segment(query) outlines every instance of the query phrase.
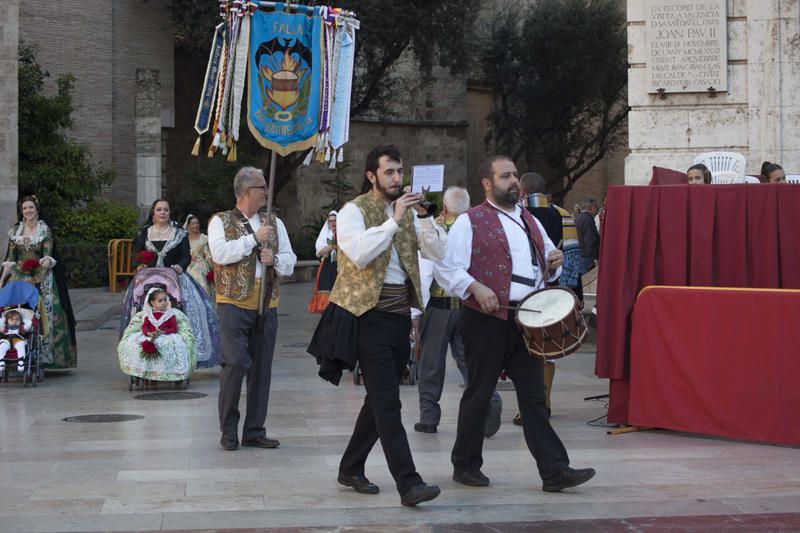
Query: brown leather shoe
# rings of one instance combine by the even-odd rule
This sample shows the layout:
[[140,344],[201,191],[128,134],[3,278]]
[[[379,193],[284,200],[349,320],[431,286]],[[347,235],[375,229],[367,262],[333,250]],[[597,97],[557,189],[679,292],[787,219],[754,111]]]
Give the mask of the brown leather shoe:
[[244,446],[256,447],[269,449],[273,448],[277,448],[281,443],[277,440],[268,438],[264,436],[260,436],[253,439],[243,440],[241,444]]
[[227,451],[231,451],[235,450],[239,447],[239,443],[238,439],[236,435],[227,435],[223,434],[220,440],[220,445],[223,449]]

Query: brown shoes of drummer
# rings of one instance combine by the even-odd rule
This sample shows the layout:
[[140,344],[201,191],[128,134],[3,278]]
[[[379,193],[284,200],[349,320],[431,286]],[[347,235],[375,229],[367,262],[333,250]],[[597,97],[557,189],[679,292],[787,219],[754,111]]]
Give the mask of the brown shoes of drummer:
[[581,469],[574,469],[567,467],[554,476],[544,480],[542,490],[548,492],[558,492],[567,488],[578,486],[590,480],[595,474],[595,470],[591,468]]

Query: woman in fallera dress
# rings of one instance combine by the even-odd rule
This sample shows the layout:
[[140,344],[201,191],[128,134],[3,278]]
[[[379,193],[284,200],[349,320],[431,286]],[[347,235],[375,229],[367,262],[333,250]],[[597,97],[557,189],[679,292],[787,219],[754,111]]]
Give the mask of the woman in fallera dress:
[[60,268],[56,269],[58,262],[54,259],[52,232],[46,223],[39,218],[39,202],[35,195],[22,197],[20,204],[21,219],[8,233],[8,249],[0,276],[0,288],[11,281],[26,281],[36,285],[40,295],[39,309],[42,327],[41,333],[40,360],[45,369],[64,369],[77,367],[77,354],[74,327],[75,323],[69,298]]
[[215,301],[215,289],[213,279],[213,265],[209,248],[207,235],[201,233],[199,220],[197,216],[191,214],[187,216],[184,226],[188,233],[191,261],[187,269],[187,271],[192,277],[204,290],[212,303]]
[[[145,250],[152,252],[154,259],[153,264],[139,266],[172,268],[178,275],[180,286],[183,312],[188,318],[192,326],[196,354],[197,368],[213,367],[219,364],[219,348],[220,336],[219,323],[214,307],[204,289],[186,271],[191,262],[190,246],[187,231],[180,227],[171,220],[169,202],[164,199],[158,199],[152,204],[148,221],[137,234],[133,242],[134,256]],[[126,294],[120,328],[121,335],[130,321],[132,310],[133,288],[131,283]]]

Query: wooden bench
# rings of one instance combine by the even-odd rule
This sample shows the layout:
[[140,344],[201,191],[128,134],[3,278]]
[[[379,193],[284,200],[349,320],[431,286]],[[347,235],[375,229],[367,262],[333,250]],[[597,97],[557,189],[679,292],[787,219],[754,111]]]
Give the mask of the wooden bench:
[[135,272],[133,265],[133,256],[132,239],[114,239],[109,241],[107,250],[109,282],[109,288],[110,292],[116,292],[118,287],[117,278],[121,276],[133,276]]

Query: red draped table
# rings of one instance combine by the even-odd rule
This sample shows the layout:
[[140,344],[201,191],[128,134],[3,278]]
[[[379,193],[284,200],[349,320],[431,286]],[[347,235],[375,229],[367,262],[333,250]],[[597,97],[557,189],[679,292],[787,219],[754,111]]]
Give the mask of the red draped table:
[[[644,287],[652,285],[710,287],[769,288],[800,289],[800,184],[779,184],[632,186],[610,187],[602,236],[597,295],[598,326],[596,375],[610,379],[609,422],[630,424],[629,410],[632,316],[637,295]],[[798,348],[797,344],[784,348],[779,357],[792,357]],[[706,318],[709,326],[715,321],[712,314]],[[795,317],[783,316],[783,321],[794,321]],[[759,353],[752,353],[751,358],[761,357]]]
[[800,291],[763,289],[739,289],[668,287],[647,287],[640,294],[634,307],[630,348],[630,387],[628,422],[632,424],[776,443],[800,444],[800,323],[793,319],[800,316]]

